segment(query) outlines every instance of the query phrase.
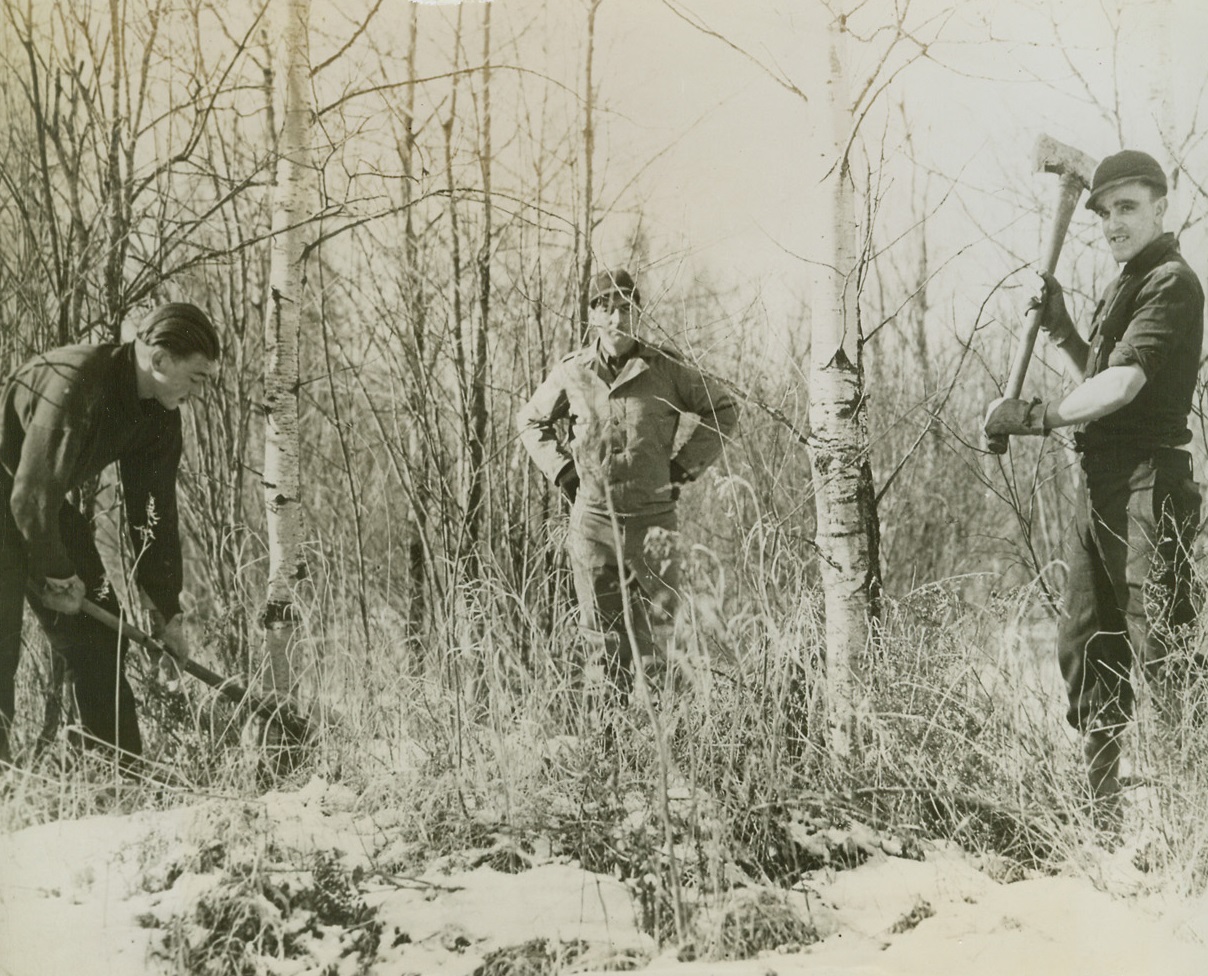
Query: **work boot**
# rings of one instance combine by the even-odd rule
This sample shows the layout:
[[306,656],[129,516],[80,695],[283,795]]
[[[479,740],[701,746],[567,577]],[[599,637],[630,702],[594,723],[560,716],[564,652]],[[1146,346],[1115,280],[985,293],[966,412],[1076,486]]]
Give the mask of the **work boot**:
[[1092,818],[1097,828],[1111,831],[1118,830],[1120,824],[1121,784],[1119,774],[1121,750],[1117,730],[1095,729],[1087,734],[1083,749],[1091,798],[1091,808]]

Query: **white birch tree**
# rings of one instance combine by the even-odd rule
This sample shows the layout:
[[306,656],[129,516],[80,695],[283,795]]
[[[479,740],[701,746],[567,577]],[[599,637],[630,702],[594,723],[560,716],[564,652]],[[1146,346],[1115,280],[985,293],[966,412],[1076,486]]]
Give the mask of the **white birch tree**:
[[[867,239],[875,205],[871,190],[857,188],[852,163],[867,116],[904,69],[929,51],[919,29],[909,29],[910,0],[896,6],[892,23],[882,23],[859,2],[821,3],[808,11],[822,19],[807,36],[826,36],[826,59],[817,64],[805,90],[778,68],[769,66],[710,27],[675,0],[663,1],[679,17],[748,59],[807,105],[807,120],[816,145],[815,166],[806,165],[803,177],[815,187],[810,216],[819,229],[809,260],[811,271],[809,391],[809,452],[814,475],[815,537],[824,599],[828,744],[835,758],[849,757],[858,741],[856,721],[860,708],[859,672],[862,660],[869,654],[881,598],[880,531],[869,451],[860,297],[869,258]],[[865,37],[855,34],[853,24],[860,14],[873,18]],[[921,25],[929,37],[938,36],[944,18]],[[857,75],[853,64],[871,64]]]
[[828,31],[828,99],[815,107],[815,135],[829,168],[819,187],[818,254],[813,264],[809,385],[810,452],[814,473],[817,547],[824,594],[827,674],[827,707],[831,749],[839,757],[851,753],[858,695],[852,678],[867,648],[880,584],[876,542],[879,532],[869,463],[859,303],[862,252],[850,153],[853,111],[848,74],[848,29],[844,16],[832,17]]
[[308,575],[304,546],[305,530],[300,494],[299,432],[298,420],[299,342],[305,290],[304,264],[306,245],[304,233],[312,168],[309,157],[312,110],[309,94],[309,0],[287,0],[280,7],[285,66],[282,133],[279,141],[274,189],[270,270],[270,296],[266,308],[265,339],[265,440],[264,483],[269,555],[269,572],[264,610],[266,681],[271,690],[285,696],[295,693],[296,679],[291,661],[298,616],[294,604],[295,586]]

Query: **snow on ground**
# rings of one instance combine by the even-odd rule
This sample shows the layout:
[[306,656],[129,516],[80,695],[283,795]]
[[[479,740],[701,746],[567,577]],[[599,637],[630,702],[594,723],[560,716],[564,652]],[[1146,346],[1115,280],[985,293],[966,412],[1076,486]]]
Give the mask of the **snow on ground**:
[[[830,974],[834,976],[1048,976],[1202,976],[1208,972],[1208,901],[1168,902],[1146,888],[1145,877],[1130,864],[1127,852],[1101,853],[1101,876],[1113,897],[1083,878],[1045,876],[1002,884],[957,849],[935,845],[923,862],[882,855],[850,871],[816,873],[793,902],[824,938],[805,950],[734,962],[680,962],[671,954],[656,955],[652,940],[639,930],[633,898],[622,883],[553,858],[534,857],[531,869],[512,874],[449,859],[413,877],[381,871],[394,845],[389,817],[361,813],[351,792],[315,780],[298,792],[269,794],[256,801],[214,799],[172,811],[55,822],[0,837],[0,974],[7,976],[143,976],[181,971],[163,952],[165,927],[219,882],[212,863],[220,847],[229,855],[237,837],[260,870],[297,874],[298,852],[337,851],[341,866],[366,869],[357,892],[383,926],[371,975],[470,976],[492,950],[540,939],[588,945],[575,971],[613,972],[626,959],[650,960],[646,976]],[[268,972],[284,974],[352,973],[358,964],[337,932],[311,932],[306,952],[266,963]]]

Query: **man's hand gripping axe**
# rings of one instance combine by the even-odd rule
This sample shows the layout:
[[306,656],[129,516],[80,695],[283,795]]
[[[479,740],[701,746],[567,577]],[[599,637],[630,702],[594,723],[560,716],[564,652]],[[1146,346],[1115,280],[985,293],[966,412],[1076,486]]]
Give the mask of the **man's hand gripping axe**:
[[[1058,197],[1052,224],[1044,252],[1041,267],[1045,274],[1054,274],[1071,219],[1082,191],[1090,186],[1096,162],[1083,152],[1060,142],[1047,135],[1041,135],[1037,141],[1035,153],[1036,171],[1058,174]],[[1006,398],[1018,398],[1022,391],[1024,381],[1041,324],[1042,308],[1038,307],[1030,312],[1026,329],[1019,342],[1004,393]],[[1008,446],[1007,436],[987,438],[986,446],[993,454],[1004,454]]]

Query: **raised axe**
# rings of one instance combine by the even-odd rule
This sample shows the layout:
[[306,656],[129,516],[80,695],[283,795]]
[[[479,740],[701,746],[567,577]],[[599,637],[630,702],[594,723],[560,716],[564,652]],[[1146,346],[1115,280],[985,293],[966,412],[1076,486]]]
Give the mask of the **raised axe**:
[[[286,735],[289,742],[300,743],[306,740],[311,730],[309,721],[294,709],[290,703],[256,695],[245,686],[233,679],[224,677],[190,659],[181,666],[184,671],[200,680],[237,705],[249,707],[267,722],[277,725]],[[81,606],[81,612],[148,649],[156,659],[163,654],[172,655],[163,644],[123,618],[117,616],[85,598]]]
[[[1037,140],[1035,151],[1035,171],[1058,174],[1058,196],[1050,232],[1044,250],[1041,267],[1045,274],[1053,274],[1078,200],[1083,190],[1090,187],[1096,163],[1088,155],[1043,133]],[[1026,329],[1019,341],[1004,392],[1004,398],[1019,398],[1042,320],[1043,308],[1038,306],[1029,313]],[[1009,446],[1006,435],[986,438],[987,449],[995,454],[1004,454]]]

